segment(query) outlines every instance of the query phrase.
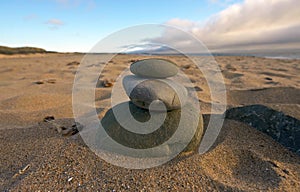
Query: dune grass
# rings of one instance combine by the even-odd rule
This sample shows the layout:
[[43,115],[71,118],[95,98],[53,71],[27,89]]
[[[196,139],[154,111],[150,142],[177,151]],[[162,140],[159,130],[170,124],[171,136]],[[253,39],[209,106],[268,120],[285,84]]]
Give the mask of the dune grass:
[[47,53],[47,51],[41,48],[29,47],[21,47],[13,48],[4,46],[0,46],[0,54],[12,55],[15,54],[22,54],[39,53]]

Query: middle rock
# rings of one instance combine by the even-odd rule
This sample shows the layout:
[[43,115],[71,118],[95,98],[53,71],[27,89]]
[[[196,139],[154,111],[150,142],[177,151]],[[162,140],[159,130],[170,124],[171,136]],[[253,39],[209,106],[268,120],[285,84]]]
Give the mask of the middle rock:
[[184,86],[169,79],[147,79],[135,76],[136,75],[128,75],[123,78],[123,86],[128,96],[133,103],[139,107],[149,109],[150,104],[153,102],[159,102],[159,101],[163,102],[165,106],[168,111],[170,110],[179,109],[183,107],[187,99],[188,92]]

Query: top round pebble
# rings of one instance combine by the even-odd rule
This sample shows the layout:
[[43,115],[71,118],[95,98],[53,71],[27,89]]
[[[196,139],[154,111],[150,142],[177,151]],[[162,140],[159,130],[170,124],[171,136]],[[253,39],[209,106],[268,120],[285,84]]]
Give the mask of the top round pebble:
[[176,65],[170,61],[163,59],[144,59],[146,60],[141,60],[133,63],[130,67],[130,71],[134,74],[138,76],[152,78],[165,78],[174,76],[178,73],[178,69]]

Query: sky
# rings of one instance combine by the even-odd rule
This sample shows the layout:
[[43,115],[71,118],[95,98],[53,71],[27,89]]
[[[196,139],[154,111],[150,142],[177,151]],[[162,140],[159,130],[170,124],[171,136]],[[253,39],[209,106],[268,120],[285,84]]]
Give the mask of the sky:
[[[274,49],[300,49],[300,0],[188,0],[159,0],[143,1],[133,0],[127,1],[105,0],[11,0],[9,1],[0,1],[1,10],[0,15],[0,34],[0,45],[13,47],[28,46],[40,47],[49,51],[72,52],[88,52],[100,41],[115,33],[115,41],[124,41],[126,47],[126,40],[118,38],[117,32],[126,28],[146,24],[162,24],[175,27],[184,31],[201,41],[212,51],[239,50]],[[137,35],[145,42],[146,37],[148,43],[158,43],[171,44],[177,47],[191,46],[183,34],[170,30],[164,30],[155,36],[151,36],[151,32],[145,29],[139,31],[142,35]]]

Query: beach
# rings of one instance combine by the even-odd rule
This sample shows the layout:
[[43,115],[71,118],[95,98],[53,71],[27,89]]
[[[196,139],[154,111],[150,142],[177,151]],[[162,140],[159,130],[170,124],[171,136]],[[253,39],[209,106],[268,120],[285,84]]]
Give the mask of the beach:
[[[0,143],[1,147],[0,158],[0,191],[300,191],[300,156],[266,134],[252,126],[236,119],[225,118],[223,126],[219,135],[212,148],[205,154],[192,154],[176,158],[160,166],[143,170],[127,169],[110,164],[90,150],[78,133],[72,132],[75,124],[72,107],[72,91],[75,73],[85,54],[46,53],[48,54],[14,55],[0,55]],[[300,119],[300,60],[294,59],[278,59],[243,56],[216,56],[215,59],[219,66],[224,79],[227,97],[227,109],[252,105],[262,105],[279,113],[284,117],[293,118],[297,123]],[[194,85],[200,104],[201,112],[204,118],[204,128],[207,124],[211,111],[210,89],[204,76],[188,58],[176,55],[157,56],[135,55],[120,54],[114,57],[103,69],[95,93],[95,107],[101,106],[110,102],[112,87],[120,72],[129,67],[131,63],[137,60],[156,57],[170,60],[177,64],[180,70],[186,74]],[[99,120],[103,117],[108,108],[103,108],[99,114]],[[53,117],[55,124],[45,121],[45,117]],[[68,130],[58,131],[56,125],[64,127]],[[300,139],[296,136],[295,141]]]

